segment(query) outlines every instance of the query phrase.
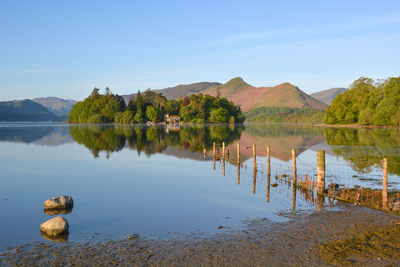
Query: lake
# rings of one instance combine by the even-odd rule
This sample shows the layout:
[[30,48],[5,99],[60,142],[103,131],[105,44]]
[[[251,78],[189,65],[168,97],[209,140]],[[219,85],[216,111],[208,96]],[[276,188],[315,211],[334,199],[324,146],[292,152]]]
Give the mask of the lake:
[[[382,158],[388,158],[388,190],[400,190],[400,129],[366,129],[313,127],[309,125],[271,124],[166,126],[126,125],[77,125],[42,123],[0,123],[0,158],[1,166],[0,189],[0,248],[38,241],[49,242],[42,237],[39,228],[40,224],[53,217],[43,212],[43,202],[48,198],[70,194],[74,200],[74,207],[71,213],[62,215],[70,225],[69,242],[123,238],[133,233],[154,238],[167,238],[191,234],[206,236],[216,233],[246,227],[247,221],[256,218],[266,218],[273,222],[284,222],[291,213],[309,213],[324,209],[340,209],[340,203],[293,188],[288,179],[282,179],[292,175],[292,149],[296,149],[297,159],[297,170],[299,179],[315,177],[317,169],[317,150],[326,150],[326,183],[334,182],[349,187],[357,186],[382,189]],[[269,144],[271,151],[271,178],[267,177],[266,148]],[[222,141],[226,144],[228,153],[225,160],[221,159]],[[240,166],[236,165],[236,144],[240,142]],[[257,172],[253,168],[253,144],[256,144]],[[213,142],[216,143],[218,157],[213,161]]]

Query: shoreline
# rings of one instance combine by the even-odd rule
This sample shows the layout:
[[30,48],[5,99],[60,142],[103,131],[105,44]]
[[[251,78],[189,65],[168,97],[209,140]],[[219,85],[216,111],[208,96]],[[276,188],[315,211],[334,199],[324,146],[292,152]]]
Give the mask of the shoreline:
[[[87,266],[118,265],[147,266],[222,266],[307,266],[336,265],[341,258],[335,256],[337,251],[321,250],[321,246],[331,249],[328,245],[334,242],[344,240],[364,232],[368,232],[371,227],[386,227],[392,225],[394,221],[399,220],[399,216],[341,202],[338,209],[327,208],[307,214],[291,213],[283,214],[290,219],[286,223],[275,223],[263,218],[253,219],[246,222],[247,226],[244,230],[225,231],[210,237],[196,236],[163,240],[144,238],[134,234],[120,240],[105,240],[104,242],[57,245],[42,243],[31,245],[22,245],[0,255],[0,265],[83,265]],[[363,265],[380,264],[378,265],[397,264],[398,254],[392,257],[358,257],[352,254],[350,259],[353,264]]]

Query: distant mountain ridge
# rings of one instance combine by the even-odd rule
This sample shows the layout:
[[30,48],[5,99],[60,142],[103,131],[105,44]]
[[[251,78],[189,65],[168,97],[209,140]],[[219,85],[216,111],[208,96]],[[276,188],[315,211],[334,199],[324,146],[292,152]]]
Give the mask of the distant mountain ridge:
[[49,111],[58,116],[67,116],[69,112],[72,108],[77,102],[78,101],[68,99],[64,99],[56,97],[42,97],[38,98],[35,98],[31,100],[42,105],[48,109]]
[[309,95],[316,99],[328,105],[330,105],[335,97],[340,93],[340,94],[347,90],[346,88],[333,88],[321,91],[320,91]]
[[[161,93],[169,99],[174,99],[178,97],[183,97],[198,93],[207,94],[213,96],[217,96],[219,90],[220,97],[225,97],[229,100],[238,105],[241,105],[242,111],[247,111],[254,108],[261,107],[279,107],[302,108],[306,108],[324,110],[327,106],[326,104],[312,97],[301,90],[297,87],[289,83],[285,83],[272,87],[255,87],[247,83],[241,77],[236,77],[223,84],[216,82],[203,82],[184,85],[180,85],[163,89],[153,90],[157,92]],[[125,102],[128,103],[130,98],[137,94],[132,94],[128,95],[123,95]]]
[[241,105],[243,111],[247,111],[254,108],[261,107],[279,107],[302,108],[306,108],[324,110],[327,106],[327,105],[310,96],[295,86],[289,83],[285,83],[272,87],[254,87],[245,82],[242,78],[237,77],[232,79],[223,85],[211,87],[204,90],[200,93],[216,96],[219,93],[221,97],[225,97],[236,104]]
[[[163,89],[159,89],[151,90],[158,93],[162,93],[168,100],[177,98],[187,96],[191,94],[199,93],[210,87],[221,85],[221,83],[217,82],[200,82],[196,83],[188,84],[184,85],[182,84],[174,87],[170,87]],[[130,94],[128,95],[122,95],[122,96],[127,104],[132,96],[136,96],[136,94]]]
[[28,99],[24,100],[8,101],[0,102],[0,121],[58,121],[63,120],[57,116],[52,113],[45,107],[40,104]]

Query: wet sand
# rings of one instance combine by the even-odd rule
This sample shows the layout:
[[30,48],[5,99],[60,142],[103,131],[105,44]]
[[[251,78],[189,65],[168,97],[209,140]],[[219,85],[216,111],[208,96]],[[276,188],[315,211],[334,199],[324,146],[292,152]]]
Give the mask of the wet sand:
[[[370,229],[378,230],[385,235],[385,227],[397,227],[395,223],[400,220],[399,216],[350,204],[341,203],[339,210],[327,209],[306,214],[290,213],[284,215],[291,219],[284,223],[274,223],[264,219],[256,219],[246,222],[247,226],[244,230],[231,231],[225,228],[220,229],[221,233],[208,237],[189,236],[162,240],[158,240],[140,237],[134,234],[124,239],[92,243],[68,243],[61,245],[54,245],[50,243],[41,243],[30,245],[23,245],[12,249],[0,255],[0,265],[5,266],[23,265],[48,266],[60,265],[73,266],[92,266],[115,265],[146,266],[297,266],[331,266],[345,264],[364,265],[397,265],[400,257],[400,238],[395,238],[387,249],[381,252],[385,255],[379,256],[380,250],[375,248],[375,253],[368,253],[368,238],[365,233],[373,234]],[[344,250],[349,239],[357,241],[360,235],[365,244],[358,249],[353,249],[349,255],[336,254]]]

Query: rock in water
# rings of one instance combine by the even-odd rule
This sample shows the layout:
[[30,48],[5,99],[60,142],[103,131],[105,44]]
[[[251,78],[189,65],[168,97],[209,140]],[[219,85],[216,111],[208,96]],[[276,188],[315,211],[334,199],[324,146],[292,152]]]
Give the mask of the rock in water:
[[68,223],[63,217],[59,216],[58,216],[47,221],[40,225],[40,231],[44,233],[48,236],[50,237],[54,237],[63,234],[68,233],[69,228],[69,224]]
[[74,202],[73,204],[73,200],[71,196],[63,196],[59,197],[56,197],[49,199],[44,202],[44,209],[72,209]]

